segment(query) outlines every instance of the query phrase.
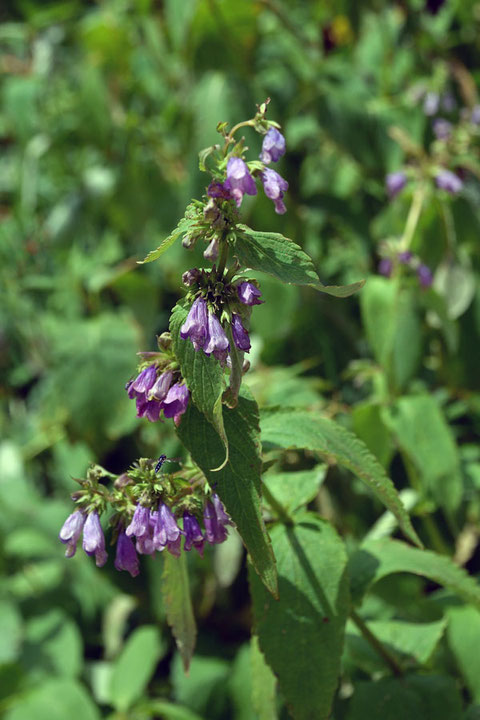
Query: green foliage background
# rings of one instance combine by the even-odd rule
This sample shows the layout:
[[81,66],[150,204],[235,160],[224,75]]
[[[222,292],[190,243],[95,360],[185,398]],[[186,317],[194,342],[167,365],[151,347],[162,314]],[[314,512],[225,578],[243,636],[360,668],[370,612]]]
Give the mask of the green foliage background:
[[[137,420],[123,387],[135,369],[135,352],[155,348],[155,334],[167,329],[170,311],[180,295],[180,274],[199,262],[201,248],[190,254],[177,245],[150,266],[135,264],[170,233],[190,200],[203,194],[206,181],[198,169],[198,150],[216,141],[216,123],[252,117],[256,103],[271,97],[269,116],[283,124],[288,151],[279,168],[290,184],[287,215],[278,218],[267,198],[244,199],[244,221],[258,230],[283,232],[309,252],[324,284],[346,284],[367,278],[366,286],[353,298],[337,299],[259,275],[265,303],[252,313],[252,369],[246,379],[259,404],[318,410],[357,433],[395,482],[424,545],[479,576],[480,405],[479,346],[480,194],[477,145],[473,144],[463,193],[456,199],[431,191],[412,241],[412,250],[437,273],[433,289],[424,290],[406,273],[387,279],[376,274],[382,240],[402,235],[412,198],[412,189],[389,201],[384,188],[385,173],[401,169],[405,156],[393,126],[428,150],[433,132],[414,87],[455,95],[458,104],[472,106],[478,100],[480,16],[478,2],[449,0],[433,15],[421,0],[317,2],[198,0],[111,0],[106,2],[7,0],[0,11],[0,365],[3,378],[0,459],[0,707],[7,720],[116,717],[197,720],[288,718],[289,712],[255,641],[250,643],[252,621],[245,557],[236,534],[201,560],[187,558],[199,635],[196,653],[187,678],[166,624],[161,561],[142,560],[142,573],[135,581],[114,571],[112,562],[101,572],[81,552],[67,562],[56,535],[71,507],[68,496],[92,459],[119,473],[137,457],[176,456],[181,450],[170,427]],[[320,465],[313,446],[308,452],[289,450],[283,458],[285,476],[265,477],[268,489],[291,513],[304,506],[330,520],[348,547],[352,589],[359,617],[408,674],[401,682],[350,620],[343,648],[341,678],[331,716],[339,720],[468,719],[480,718],[480,616],[474,604],[478,587],[451,564],[405,552],[391,539],[397,525],[361,482],[340,467]],[[301,611],[314,628],[315,647],[290,678],[298,692],[322,695],[321,682],[336,684],[323,673],[322,642],[334,656],[342,652],[315,619],[322,610],[313,603]],[[342,571],[346,561],[332,528],[307,512],[294,533],[312,558],[329,536],[337,561],[331,582],[340,584],[339,613],[346,612]],[[277,527],[271,538],[281,565],[291,532]],[[273,641],[265,655],[275,658],[275,607],[261,619]],[[265,590],[252,574],[251,593],[260,599]],[[292,659],[279,657],[281,680]],[[246,138],[256,153],[259,139],[253,135]],[[377,568],[364,563],[378,551]]]

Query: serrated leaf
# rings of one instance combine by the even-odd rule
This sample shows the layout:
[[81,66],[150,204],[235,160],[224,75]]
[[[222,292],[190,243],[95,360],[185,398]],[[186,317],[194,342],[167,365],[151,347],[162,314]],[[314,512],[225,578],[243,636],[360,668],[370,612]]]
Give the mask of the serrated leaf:
[[448,621],[447,637],[449,645],[454,655],[461,672],[475,702],[480,704],[480,657],[479,653],[480,623],[480,613],[474,607],[452,607],[447,611]]
[[260,720],[277,720],[276,704],[275,700],[276,692],[276,679],[271,669],[266,662],[263,654],[260,648],[257,635],[253,635],[251,639],[250,652],[252,687],[252,704],[254,709],[257,713]]
[[275,499],[288,512],[296,510],[301,506],[309,503],[315,498],[325,477],[327,469],[326,465],[320,464],[311,470],[270,474],[263,477],[263,482]]
[[177,430],[178,435],[221,498],[234,522],[251,557],[253,564],[269,591],[276,595],[277,585],[275,562],[269,538],[260,512],[261,490],[261,463],[259,443],[258,408],[247,388],[243,385],[241,390],[237,407],[233,409],[223,408],[223,415],[230,451],[227,465],[216,473],[210,469],[222,463],[224,451],[221,441],[213,427],[197,409],[194,405],[190,404]]
[[417,549],[397,540],[386,538],[378,540],[372,540],[363,543],[350,559],[351,591],[354,598],[358,603],[371,585],[389,574],[403,572],[411,573],[425,577],[445,587],[466,601],[475,605],[480,608],[480,585],[462,568],[457,566],[449,557],[437,554],[431,551]]
[[158,660],[162,652],[162,645],[158,629],[153,626],[143,626],[134,631],[129,637],[122,651],[113,666],[110,683],[110,692],[111,702],[118,711],[125,712],[143,693],[153,673]]
[[387,476],[382,466],[368,450],[364,443],[347,430],[330,419],[321,417],[318,413],[286,408],[271,408],[262,410],[261,421],[262,440],[265,445],[283,448],[304,448],[317,452],[327,458],[332,459],[353,472],[368,486],[397,519],[404,534],[416,544],[421,546],[421,542],[412,526],[408,515],[391,480]]
[[165,552],[162,582],[162,592],[165,604],[167,621],[171,628],[186,672],[188,671],[195,647],[197,632],[190,593],[189,580],[185,554],[183,553],[177,558]]
[[349,596],[346,572],[346,555],[343,543],[333,528],[328,523],[312,513],[298,514],[295,526],[275,525],[270,532],[277,561],[279,578],[279,601],[272,600],[254,573],[250,572],[250,582],[252,594],[255,632],[258,636],[260,647],[279,682],[281,691],[296,720],[322,720],[328,717],[338,681],[346,620],[349,608]]
[[222,397],[224,386],[223,371],[218,361],[212,356],[208,357],[203,351],[196,351],[191,341],[182,339],[180,335],[180,329],[186,319],[189,309],[176,304],[170,319],[170,330],[172,337],[174,351],[180,366],[182,374],[191,393],[192,401],[212,424],[220,436],[225,449],[223,463],[228,455],[228,441],[225,432],[222,409]]
[[238,231],[235,246],[235,253],[242,265],[255,270],[259,270],[271,275],[285,283],[310,286],[319,291],[338,297],[346,297],[356,292],[364,285],[364,281],[345,286],[326,286],[321,283],[312,261],[302,248],[293,241],[279,233],[265,232],[257,232],[244,225],[237,225]]
[[185,215],[179,222],[175,229],[169,234],[155,250],[150,251],[142,261],[137,261],[138,264],[143,264],[151,262],[158,259],[167,250],[181,237],[183,236],[197,224],[198,218],[195,213],[196,207],[192,204],[187,207]]

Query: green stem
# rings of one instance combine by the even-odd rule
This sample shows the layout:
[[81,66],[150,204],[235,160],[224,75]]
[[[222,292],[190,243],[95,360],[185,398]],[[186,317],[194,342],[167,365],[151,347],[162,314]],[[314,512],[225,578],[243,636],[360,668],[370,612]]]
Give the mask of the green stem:
[[402,677],[404,673],[396,659],[378,638],[374,635],[360,616],[352,608],[350,615],[352,620],[358,628],[365,639],[390,668],[396,677]]
[[221,246],[220,252],[217,270],[217,276],[220,281],[224,273],[228,257],[229,246],[227,241],[224,236],[220,242],[221,243],[220,248]]
[[425,189],[421,184],[415,192],[413,197],[401,243],[401,247],[404,251],[409,249],[414,234],[419,220],[425,196]]
[[276,499],[272,494],[265,483],[262,483],[262,493],[264,497],[268,503],[275,512],[280,520],[286,525],[292,525],[294,524],[292,519],[288,512],[285,509]]

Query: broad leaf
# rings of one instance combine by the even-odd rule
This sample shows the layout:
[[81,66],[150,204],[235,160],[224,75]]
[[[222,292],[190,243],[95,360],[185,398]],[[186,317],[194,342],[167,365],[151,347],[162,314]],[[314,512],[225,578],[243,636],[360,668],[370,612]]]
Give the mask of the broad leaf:
[[346,555],[343,543],[333,528],[325,521],[310,512],[297,515],[297,524],[293,526],[278,524],[272,528],[271,537],[278,565],[279,583],[279,601],[272,600],[254,573],[250,573],[255,629],[262,652],[279,681],[281,691],[296,720],[321,720],[328,717],[338,681],[345,626],[349,608],[348,582],[346,575]]
[[224,387],[223,378],[223,371],[218,361],[212,356],[208,357],[202,350],[196,352],[190,340],[185,340],[180,337],[180,329],[188,315],[188,309],[177,304],[172,313],[170,321],[170,329],[175,354],[180,365],[182,374],[191,393],[192,400],[197,407],[214,426],[221,438],[228,457],[228,443],[224,428],[221,399]]
[[252,703],[255,710],[261,720],[277,720],[276,704],[275,700],[276,692],[276,679],[271,669],[267,664],[260,648],[257,636],[253,635],[251,641],[250,655],[251,665],[252,691]]
[[263,446],[287,448],[304,448],[315,451],[327,458],[335,461],[351,470],[368,486],[397,519],[404,534],[416,544],[421,546],[421,542],[412,526],[408,515],[391,480],[387,477],[383,468],[362,442],[346,429],[329,419],[321,417],[318,413],[284,408],[272,408],[262,410],[261,425]]
[[5,710],[4,720],[50,720],[61,720],[79,718],[83,720],[100,720],[100,712],[82,684],[70,679],[45,678],[41,685],[29,690],[25,689],[24,693]]
[[463,569],[459,567],[447,556],[439,555],[431,551],[417,549],[397,540],[385,539],[367,541],[351,556],[349,565],[350,569],[352,596],[358,603],[371,585],[389,574],[403,572],[411,573],[425,577],[445,587],[466,601],[480,607],[480,585]]
[[447,611],[448,621],[447,635],[448,642],[467,685],[475,702],[480,704],[480,660],[479,649],[480,627],[480,612],[472,607],[453,607]]
[[311,470],[307,470],[292,472],[286,472],[264,475],[263,482],[275,499],[283,508],[289,512],[309,503],[315,498],[324,479],[326,474],[327,468],[324,464],[320,464]]
[[124,712],[130,708],[135,701],[141,697],[153,673],[158,660],[162,652],[162,646],[158,629],[152,626],[143,626],[134,631],[129,637],[121,653],[115,662],[112,672],[110,686],[111,702],[118,711]]
[[190,593],[189,580],[185,554],[183,553],[177,558],[165,552],[162,582],[162,592],[166,609],[167,622],[172,629],[185,671],[188,671],[195,647],[197,632]]
[[259,270],[271,275],[285,283],[310,286],[322,292],[339,297],[346,297],[356,292],[364,285],[364,281],[345,286],[325,286],[320,281],[311,259],[295,242],[278,233],[254,231],[245,225],[239,225],[237,237],[235,244],[235,253],[242,265],[255,270]]
[[194,203],[190,204],[186,210],[185,216],[181,219],[176,227],[168,237],[164,239],[160,245],[154,250],[150,251],[142,261],[136,261],[140,264],[148,263],[158,259],[167,250],[181,237],[185,235],[195,227],[199,220]]
[[270,542],[260,513],[261,487],[260,475],[261,463],[259,443],[258,408],[246,387],[242,386],[237,407],[233,409],[223,408],[223,415],[230,451],[228,462],[218,473],[210,468],[221,464],[224,454],[223,446],[215,430],[194,405],[190,404],[177,430],[180,439],[190,452],[193,459],[203,471],[211,485],[215,487],[234,522],[251,557],[253,564],[269,591],[276,595],[277,586],[275,562]]

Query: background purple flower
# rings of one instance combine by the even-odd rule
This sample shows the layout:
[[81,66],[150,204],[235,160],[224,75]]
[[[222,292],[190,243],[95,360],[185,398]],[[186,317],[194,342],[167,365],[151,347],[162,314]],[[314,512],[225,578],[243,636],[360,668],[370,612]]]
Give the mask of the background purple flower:
[[260,159],[267,164],[271,162],[277,162],[279,159],[285,152],[286,145],[284,136],[274,127],[271,127],[268,131],[263,140],[262,147],[262,151],[260,155]]
[[429,267],[423,263],[418,266],[417,271],[417,275],[420,283],[422,287],[427,288],[431,286],[433,281],[433,276],[431,271]]
[[391,198],[395,197],[405,186],[407,181],[407,177],[403,171],[398,171],[391,173],[387,174],[386,179],[386,185],[388,193]]
[[265,193],[267,197],[274,201],[275,211],[278,214],[283,214],[287,211],[283,200],[284,191],[288,190],[288,182],[275,171],[269,168],[261,174],[261,177]]
[[237,290],[239,299],[243,304],[251,306],[261,304],[264,302],[258,298],[262,297],[261,296],[261,292],[254,284],[247,281],[243,281],[237,286]]
[[446,191],[452,194],[456,194],[462,190],[463,186],[463,182],[456,174],[449,170],[445,169],[440,172],[435,178],[435,180],[437,187]]
[[95,555],[96,565],[101,568],[106,562],[108,557],[105,548],[105,540],[99,517],[97,512],[93,511],[86,518],[83,530],[83,548],[88,555]]
[[241,158],[235,157],[230,157],[227,164],[227,178],[223,186],[229,190],[236,203],[237,207],[240,207],[244,194],[257,195],[257,190],[255,181],[249,172],[247,165]]
[[403,251],[398,254],[398,259],[400,263],[405,264],[409,264],[413,257],[413,256],[412,252],[408,251]]
[[234,525],[226,512],[222,503],[217,494],[213,494],[210,500],[205,504],[204,513],[205,539],[211,544],[216,544],[224,542],[226,540],[228,533],[226,529],[228,525]]
[[452,129],[452,123],[442,118],[436,118],[433,122],[433,131],[437,139],[444,140],[448,139],[450,137]]
[[393,268],[393,264],[391,259],[387,258],[382,258],[379,263],[378,268],[378,272],[382,275],[386,277],[390,277]]
[[67,545],[65,552],[65,557],[73,557],[76,551],[76,547],[84,526],[86,518],[85,514],[79,510],[78,510],[68,516],[61,529],[59,535],[61,542]]
[[183,529],[185,534],[184,549],[186,551],[190,551],[193,545],[202,557],[203,556],[204,542],[204,537],[197,519],[190,513],[184,511],[183,518]]

